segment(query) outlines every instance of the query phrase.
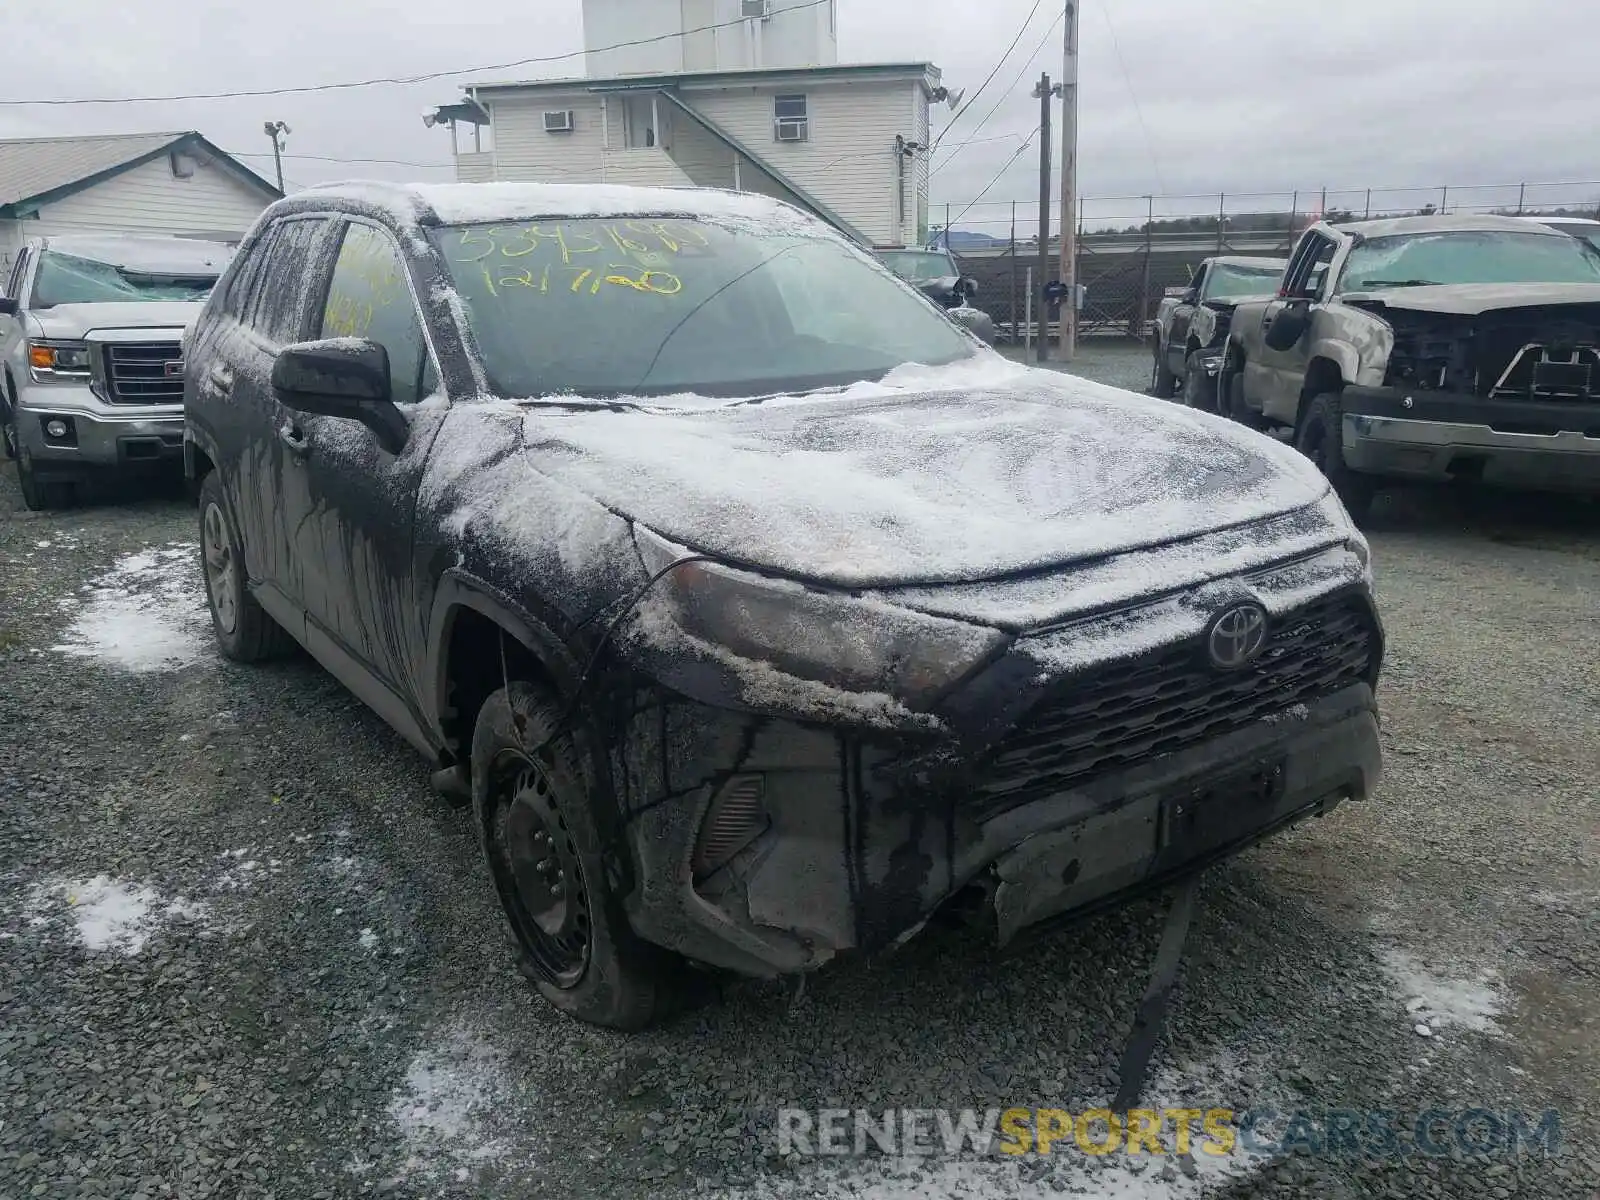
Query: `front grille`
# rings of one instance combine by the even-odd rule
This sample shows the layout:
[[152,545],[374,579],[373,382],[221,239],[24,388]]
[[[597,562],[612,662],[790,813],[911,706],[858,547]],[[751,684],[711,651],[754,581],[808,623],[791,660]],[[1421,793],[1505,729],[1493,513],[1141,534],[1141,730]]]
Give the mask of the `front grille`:
[[1204,645],[1197,640],[1082,676],[1043,701],[996,747],[978,781],[976,797],[986,816],[1093,780],[1097,777],[1222,736],[1369,678],[1376,636],[1370,611],[1362,597],[1347,594],[1322,600],[1274,622],[1267,648],[1251,669],[1222,673],[1211,667]]
[[183,394],[182,343],[172,341],[143,343],[105,343],[103,350],[107,401],[118,404],[166,404],[181,403]]

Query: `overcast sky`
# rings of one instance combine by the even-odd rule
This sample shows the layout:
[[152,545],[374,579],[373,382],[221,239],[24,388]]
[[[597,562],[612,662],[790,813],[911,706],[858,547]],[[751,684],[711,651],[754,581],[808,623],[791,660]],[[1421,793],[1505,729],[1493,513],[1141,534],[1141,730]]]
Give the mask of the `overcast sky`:
[[[1288,189],[1302,189],[1302,207],[1318,189],[1600,180],[1600,130],[1596,123],[1596,46],[1600,44],[1600,6],[1571,0],[1351,0],[1311,6],[1292,0],[1083,0],[1081,20],[1081,191],[1091,197],[1284,191],[1260,207],[1287,207]],[[288,0],[240,5],[198,0],[131,5],[122,0],[56,0],[48,6],[0,6],[0,101],[272,88],[448,70],[579,50],[582,44],[579,0],[480,0],[458,5],[405,0]],[[449,179],[447,133],[423,128],[420,114],[474,79],[581,75],[580,56],[563,63],[466,73],[424,84],[226,100],[87,106],[0,105],[0,137],[196,129],[268,175],[272,161],[262,122],[281,118],[292,127],[285,173],[296,184],[350,176]],[[839,0],[843,61],[932,60],[953,88],[977,89],[1035,4],[1030,0]],[[934,200],[961,208],[987,185],[1039,121],[1031,89],[1041,70],[1061,71],[1060,0],[1043,0],[1031,26],[987,92],[944,139],[944,149],[975,139],[934,176]],[[1008,203],[1037,198],[1037,143],[1009,167],[965,224],[1009,222]],[[1086,204],[1090,217],[1143,217],[1144,200],[1123,199]],[[1597,184],[1529,194],[1543,202],[1600,203]],[[1448,203],[1516,201],[1510,192],[1452,192]],[[1159,203],[1157,212],[1206,211],[1207,201]],[[411,166],[301,158],[403,159]],[[1379,196],[1373,202],[1418,203],[1420,198]],[[979,120],[1004,98],[993,118],[979,130]],[[1337,198],[1360,209],[1359,194]]]

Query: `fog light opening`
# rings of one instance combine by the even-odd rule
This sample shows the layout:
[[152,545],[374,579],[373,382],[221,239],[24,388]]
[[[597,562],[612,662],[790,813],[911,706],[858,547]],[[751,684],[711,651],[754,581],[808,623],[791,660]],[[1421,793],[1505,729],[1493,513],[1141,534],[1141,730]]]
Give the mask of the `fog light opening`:
[[732,776],[713,799],[703,822],[691,863],[694,876],[698,881],[724,867],[765,832],[771,826],[771,818],[764,805],[766,780],[762,774]]
[[54,440],[63,441],[69,439],[72,433],[72,426],[70,421],[56,417],[47,419],[44,424],[44,431],[47,437]]

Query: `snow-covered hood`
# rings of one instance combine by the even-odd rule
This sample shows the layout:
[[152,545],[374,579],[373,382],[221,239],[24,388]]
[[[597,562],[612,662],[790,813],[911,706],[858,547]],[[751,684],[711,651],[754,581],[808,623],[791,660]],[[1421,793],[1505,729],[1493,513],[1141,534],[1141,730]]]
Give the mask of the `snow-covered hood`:
[[975,365],[937,370],[914,369],[834,395],[776,398],[760,404],[621,411],[529,411],[523,433],[529,465],[682,545],[764,571],[845,587],[966,582],[1035,571],[1171,542],[1300,510],[1324,497],[1328,484],[1307,459],[1263,435],[1217,417],[1056,373],[1022,368],[987,355]]
[[29,315],[37,326],[36,336],[55,338],[82,338],[93,332],[116,329],[167,328],[185,328],[199,316],[204,303],[172,301],[158,302],[124,302],[60,304],[47,309],[29,311]]
[[1365,291],[1345,296],[1345,300],[1352,302],[1376,302],[1390,308],[1413,311],[1474,316],[1493,310],[1559,305],[1600,304],[1600,284],[1564,283],[1438,285]]

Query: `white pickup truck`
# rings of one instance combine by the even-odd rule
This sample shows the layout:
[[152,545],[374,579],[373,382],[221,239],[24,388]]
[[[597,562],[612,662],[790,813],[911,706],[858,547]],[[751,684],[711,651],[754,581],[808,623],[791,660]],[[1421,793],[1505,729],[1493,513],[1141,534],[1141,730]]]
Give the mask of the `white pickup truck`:
[[109,471],[182,469],[184,334],[234,252],[228,244],[179,237],[106,234],[31,238],[20,251],[0,301],[0,427],[5,455],[15,460],[24,503],[33,510],[71,503],[78,485]]

